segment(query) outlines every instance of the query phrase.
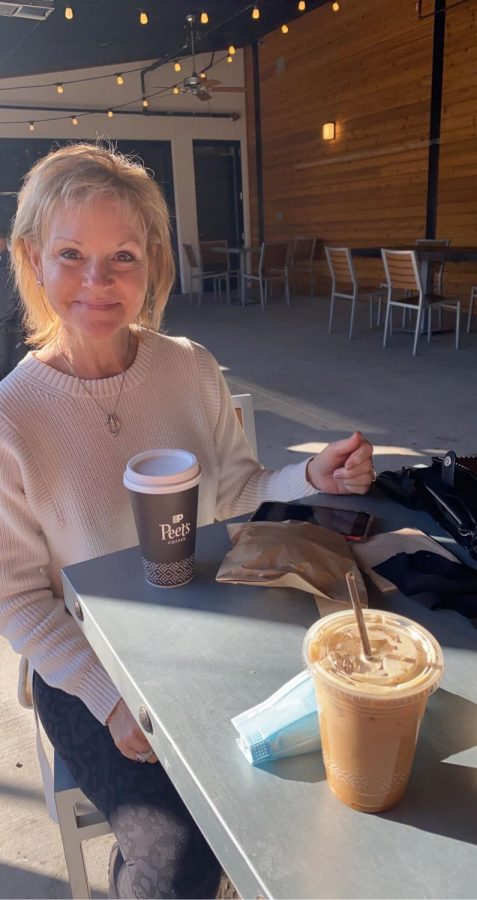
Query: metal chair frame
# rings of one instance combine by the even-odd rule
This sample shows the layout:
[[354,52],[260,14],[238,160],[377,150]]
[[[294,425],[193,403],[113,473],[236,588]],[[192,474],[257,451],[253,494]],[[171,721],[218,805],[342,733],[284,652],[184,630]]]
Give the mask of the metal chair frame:
[[[227,302],[230,303],[230,285],[229,272],[228,268],[223,271],[205,271],[203,265],[202,256],[199,252],[197,256],[193,245],[184,243],[183,246],[189,266],[190,274],[189,288],[190,298],[192,302],[194,290],[194,282],[197,282],[197,305],[201,307],[204,288],[204,284],[208,281],[212,281],[214,292],[214,299],[221,295],[220,282],[224,279],[226,286]],[[228,242],[215,241],[213,246],[219,246]]]
[[474,306],[474,302],[477,298],[477,285],[473,285],[471,289],[469,301],[469,304],[467,320],[467,327],[466,329],[467,333],[471,333],[473,310]]
[[298,273],[308,274],[309,278],[310,291],[310,295],[313,295],[314,289],[314,278],[315,272],[313,266],[315,255],[315,251],[318,238],[309,236],[297,236],[294,242],[290,258],[293,293],[296,294],[296,277]]
[[[416,252],[412,250],[401,251],[382,248],[381,252],[388,286],[386,310],[383,340],[383,348],[387,346],[389,332],[392,331],[392,308],[395,307],[416,312],[416,322],[414,331],[413,350],[413,355],[416,355],[423,314],[427,310],[427,342],[431,342],[432,328],[432,315],[433,309],[445,309],[455,312],[456,316],[455,341],[455,348],[459,350],[460,326],[460,301],[448,299],[438,295],[425,295],[422,283]],[[395,291],[399,292],[397,297]]]
[[350,248],[344,247],[333,247],[325,246],[325,253],[332,281],[328,332],[332,334],[335,298],[351,300],[351,312],[348,338],[352,340],[357,302],[361,299],[369,298],[369,313],[370,329],[373,328],[373,315],[374,301],[378,301],[378,315],[377,322],[379,327],[381,321],[381,312],[382,302],[387,286],[360,290],[351,254]]
[[[261,246],[258,267],[258,271],[256,275],[248,273],[245,274],[245,282],[256,282],[259,284],[261,308],[263,312],[268,302],[268,285],[270,285],[270,298],[272,294],[273,286],[274,281],[284,281],[286,304],[290,306],[289,266],[290,262],[290,242],[286,241],[264,241]],[[273,265],[273,258],[281,247],[283,250],[283,265]],[[272,256],[272,264],[270,264],[269,256]]]

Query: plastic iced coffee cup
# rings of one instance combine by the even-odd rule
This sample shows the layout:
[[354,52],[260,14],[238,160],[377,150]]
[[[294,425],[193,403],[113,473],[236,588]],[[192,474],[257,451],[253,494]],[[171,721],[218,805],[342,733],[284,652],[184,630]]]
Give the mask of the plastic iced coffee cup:
[[194,453],[179,449],[158,449],[140,453],[128,461],[123,481],[130,494],[138,535],[146,581],[157,587],[176,587],[190,582],[194,573],[194,564],[200,467]]
[[305,658],[313,678],[318,702],[321,740],[328,784],[337,797],[348,806],[367,812],[380,812],[395,806],[403,796],[411,773],[420,724],[429,696],[438,686],[443,674],[443,654],[438,642],[426,629],[410,619],[388,612],[364,609],[363,613],[371,647],[372,658],[368,661],[363,654],[355,616],[353,610],[335,613],[322,618],[307,631],[304,643]]

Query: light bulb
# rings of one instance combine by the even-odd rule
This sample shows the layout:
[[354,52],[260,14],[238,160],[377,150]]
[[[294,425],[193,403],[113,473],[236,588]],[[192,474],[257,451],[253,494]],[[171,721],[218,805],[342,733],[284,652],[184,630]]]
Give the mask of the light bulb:
[[74,16],[74,14],[73,10],[71,6],[66,6],[64,14],[66,19],[68,20],[72,20]]
[[35,125],[33,121],[29,122],[29,129],[31,132],[35,130]]
[[281,30],[283,34],[287,34],[289,30],[288,26],[287,24],[283,24],[281,27]]
[[120,73],[119,72],[116,76],[116,84],[121,86],[122,85],[124,84],[124,78],[122,74]]
[[107,116],[110,118],[112,118],[114,114],[113,111],[114,110],[109,109],[107,112]]
[[337,2],[337,0],[335,0],[335,2],[332,3],[332,9],[334,12],[338,12],[340,8],[339,2]]
[[180,93],[179,87],[175,86],[173,88],[173,94],[175,94],[176,95]]
[[148,16],[146,12],[141,10],[140,14],[139,19],[141,25],[147,25],[148,23]]
[[301,12],[305,11],[306,9],[306,4],[305,0],[299,0],[298,6],[298,10]]
[[142,103],[143,108],[147,108],[149,105],[148,99],[147,98],[143,98]]
[[202,71],[201,73],[200,71],[200,78],[202,79],[206,79],[207,75],[206,77],[206,72]]
[[228,49],[229,56],[230,55],[235,55],[236,51],[235,45],[231,44]]
[[63,94],[64,92],[64,88],[62,84],[60,83],[59,82],[56,86],[57,93],[59,94]]
[[207,13],[206,11],[202,11],[201,13],[200,20],[201,24],[206,24],[209,22],[209,18]]
[[176,60],[174,64],[174,69],[176,72],[180,72],[181,70],[181,65],[180,61]]
[[260,11],[258,7],[256,6],[255,6],[252,11],[252,18],[256,20],[260,18]]
[[228,64],[233,62],[233,57],[230,55],[228,55],[226,60]]
[[75,116],[73,116],[71,120],[72,124],[72,125],[77,126],[78,124],[78,118]]

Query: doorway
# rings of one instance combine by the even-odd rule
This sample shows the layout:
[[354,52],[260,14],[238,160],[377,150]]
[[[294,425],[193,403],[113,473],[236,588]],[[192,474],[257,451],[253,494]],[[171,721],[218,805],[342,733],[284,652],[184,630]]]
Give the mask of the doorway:
[[240,141],[216,141],[194,140],[193,145],[199,241],[227,240],[230,247],[241,247],[244,242],[244,225]]

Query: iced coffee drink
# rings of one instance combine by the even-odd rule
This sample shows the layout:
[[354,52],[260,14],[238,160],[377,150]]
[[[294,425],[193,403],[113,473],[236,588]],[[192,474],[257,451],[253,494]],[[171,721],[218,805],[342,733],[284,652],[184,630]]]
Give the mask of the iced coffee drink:
[[346,804],[361,811],[380,812],[395,806],[403,796],[410,776],[420,724],[429,695],[437,688],[443,673],[443,657],[441,649],[434,637],[420,625],[399,615],[367,609],[363,611],[371,648],[371,660],[364,656],[353,611],[338,612],[320,620],[307,631],[304,646],[305,658],[313,677],[318,701],[321,739],[328,783],[332,791]]

